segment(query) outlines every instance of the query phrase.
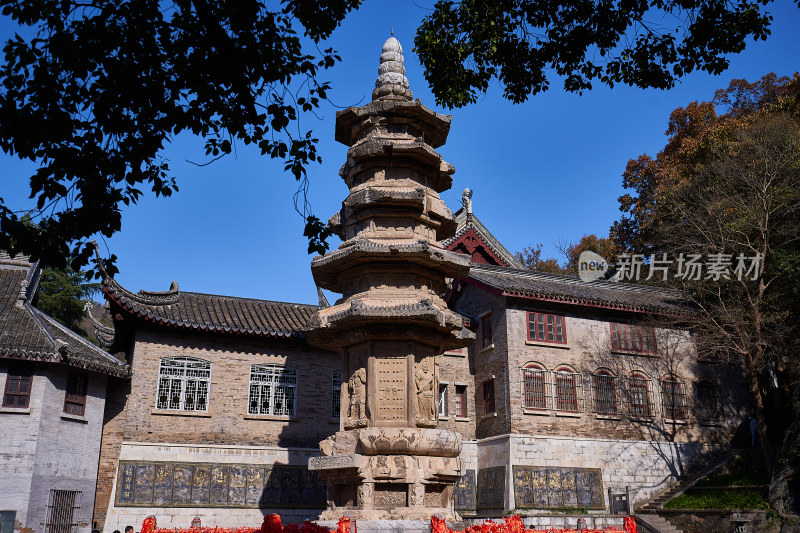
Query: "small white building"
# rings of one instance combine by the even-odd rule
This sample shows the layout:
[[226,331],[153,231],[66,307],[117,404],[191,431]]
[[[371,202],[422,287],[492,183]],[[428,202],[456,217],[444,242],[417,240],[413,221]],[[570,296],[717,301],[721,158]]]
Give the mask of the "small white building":
[[77,335],[35,307],[40,275],[39,265],[24,258],[11,259],[7,254],[0,253],[0,389],[3,395],[0,408],[0,530],[4,533],[88,533],[91,529],[108,376],[125,379],[130,372],[127,364]]

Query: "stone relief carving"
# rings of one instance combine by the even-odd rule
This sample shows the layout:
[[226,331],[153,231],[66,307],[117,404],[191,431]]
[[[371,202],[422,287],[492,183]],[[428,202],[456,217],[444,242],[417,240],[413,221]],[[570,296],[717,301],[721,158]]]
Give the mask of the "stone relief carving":
[[434,373],[428,358],[424,358],[415,371],[415,378],[417,407],[416,416],[417,421],[428,424],[435,424],[436,416],[435,391],[434,390]]
[[358,496],[358,506],[371,505],[373,502],[373,483],[365,483],[358,486],[357,492]]
[[362,367],[355,371],[348,381],[348,393],[349,397],[348,414],[348,421],[351,426],[365,425],[367,421],[366,404],[366,370]]

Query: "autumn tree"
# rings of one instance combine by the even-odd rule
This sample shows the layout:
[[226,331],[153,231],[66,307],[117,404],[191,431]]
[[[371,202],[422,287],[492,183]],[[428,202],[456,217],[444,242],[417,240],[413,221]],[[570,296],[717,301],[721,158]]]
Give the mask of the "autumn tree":
[[553,258],[542,259],[542,244],[536,244],[524,248],[521,252],[515,252],[515,258],[527,268],[534,271],[561,274],[566,274],[565,269],[559,263],[557,259]]
[[[91,256],[90,238],[97,234],[109,236],[120,230],[122,206],[134,204],[145,194],[169,196],[179,189],[162,151],[179,133],[190,132],[204,139],[207,162],[234,152],[237,145],[254,145],[263,155],[284,161],[286,172],[299,181],[302,192],[308,166],[320,160],[314,133],[299,126],[301,117],[324,103],[330,86],[319,78],[340,59],[332,48],[318,48],[361,0],[284,0],[274,3],[255,0],[178,0],[174,2],[115,0],[0,0],[1,13],[20,25],[21,31],[6,43],[0,73],[0,147],[7,154],[35,162],[37,168],[29,180],[36,208],[24,214],[0,199],[0,249],[23,252],[60,267],[69,255],[78,270]],[[485,3],[472,0],[461,2],[439,1],[417,31],[416,47],[438,101],[449,106],[464,105],[485,90],[491,77],[501,80],[507,97],[516,103],[548,86],[546,70],[565,77],[567,90],[588,90],[593,79],[609,85],[624,83],[641,87],[666,87],[695,68],[718,73],[729,64],[726,54],[743,50],[747,38],[766,38],[770,19],[765,10],[766,1],[718,2],[615,3],[503,1]],[[297,207],[305,219],[310,252],[324,252],[329,233],[322,222],[311,213],[302,193]],[[650,15],[670,18],[674,27],[647,23]],[[33,227],[20,223],[25,214],[32,215]]]
[[[791,391],[797,387],[798,311],[797,287],[800,282],[800,106],[800,77],[780,78],[769,74],[754,84],[738,79],[726,90],[718,91],[713,102],[694,103],[672,112],[668,131],[669,139],[665,149],[654,158],[643,156],[628,163],[623,184],[636,193],[619,198],[623,217],[611,230],[618,247],[638,254],[699,255],[706,263],[706,270],[699,276],[668,275],[663,283],[679,288],[698,310],[684,326],[690,326],[700,334],[698,349],[720,354],[743,370],[754,406],[765,464],[771,473],[770,504],[783,515],[788,512],[788,480],[796,466],[800,444],[796,404],[789,402],[783,416],[768,416],[764,393],[777,381]],[[712,270],[708,263],[722,265]]]
[[554,258],[541,259],[542,245],[538,244],[525,247],[521,252],[517,252],[515,256],[525,267],[535,271],[573,275],[578,275],[578,262],[581,252],[590,251],[597,253],[612,264],[617,254],[617,248],[614,242],[607,238],[601,238],[593,234],[584,234],[578,242],[571,242],[557,243],[556,247],[563,257],[563,261],[560,265],[558,260]]

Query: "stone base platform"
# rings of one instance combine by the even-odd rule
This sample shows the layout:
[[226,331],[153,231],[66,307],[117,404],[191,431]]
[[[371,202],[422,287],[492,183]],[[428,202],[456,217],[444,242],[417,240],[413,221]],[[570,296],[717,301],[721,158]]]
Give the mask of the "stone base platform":
[[[385,532],[394,533],[401,533],[405,532],[412,533],[430,533],[431,529],[431,524],[429,519],[427,520],[356,520],[356,527],[359,533],[381,533]],[[334,530],[335,531],[337,527],[337,523],[333,521],[326,521],[320,520],[315,523]],[[457,529],[457,526],[461,525],[463,530],[463,524],[447,523],[451,529]]]

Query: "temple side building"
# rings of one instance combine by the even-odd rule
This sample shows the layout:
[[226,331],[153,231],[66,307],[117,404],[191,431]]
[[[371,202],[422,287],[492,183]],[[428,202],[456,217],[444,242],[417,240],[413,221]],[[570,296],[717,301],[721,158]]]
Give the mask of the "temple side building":
[[0,524],[3,532],[38,533],[46,531],[89,533],[93,527],[92,520],[107,384],[113,381],[125,381],[130,373],[127,364],[72,332],[36,307],[41,270],[38,264],[20,256],[13,258],[0,252],[0,390],[3,394],[0,416]]

